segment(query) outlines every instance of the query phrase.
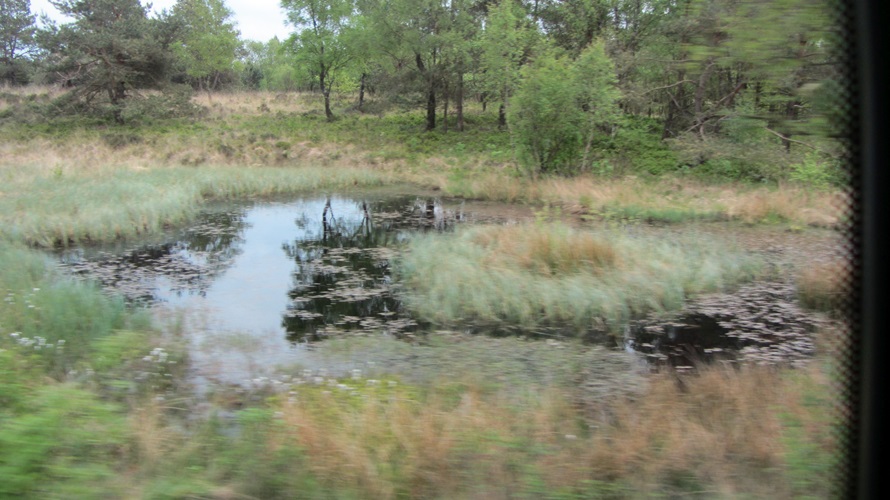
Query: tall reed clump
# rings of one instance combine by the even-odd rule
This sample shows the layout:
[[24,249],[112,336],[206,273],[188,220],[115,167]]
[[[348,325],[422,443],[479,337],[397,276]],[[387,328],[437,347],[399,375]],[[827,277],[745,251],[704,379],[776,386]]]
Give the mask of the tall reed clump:
[[385,183],[385,177],[373,171],[358,169],[325,169],[313,167],[286,169],[265,167],[249,168],[225,167],[177,167],[140,170],[109,167],[68,176],[60,171],[48,175],[10,176],[10,180],[0,188],[0,235],[42,246],[64,245],[87,241],[108,241],[154,232],[166,226],[180,224],[189,218],[205,199],[272,195],[328,189],[342,190],[362,186],[375,186]]
[[720,290],[756,276],[762,267],[756,258],[712,241],[658,239],[614,231],[594,233],[571,229],[563,223],[476,227],[464,230],[455,235],[425,235],[414,238],[397,268],[404,281],[405,302],[412,311],[424,320],[447,325],[468,321],[494,328],[506,327],[532,330],[537,327],[567,324],[578,334],[608,330],[614,333],[631,319],[649,313],[679,309],[689,295]]
[[799,272],[796,279],[797,289],[797,294],[801,304],[807,308],[835,314],[841,313],[846,305],[844,300],[848,295],[851,276],[850,265],[840,261],[828,263],[821,263],[809,266]]

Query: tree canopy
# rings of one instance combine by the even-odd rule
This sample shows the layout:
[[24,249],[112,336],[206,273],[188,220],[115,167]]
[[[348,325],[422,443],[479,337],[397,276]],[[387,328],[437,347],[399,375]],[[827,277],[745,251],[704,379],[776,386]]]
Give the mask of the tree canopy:
[[[836,102],[840,79],[837,44],[829,0],[592,0],[584,2],[549,0],[280,0],[293,33],[285,40],[242,43],[225,0],[179,0],[170,11],[151,17],[139,0],[52,0],[73,22],[36,31],[26,0],[1,0],[4,80],[18,84],[39,73],[46,80],[69,83],[83,102],[103,104],[118,121],[123,102],[138,89],[161,86],[177,79],[207,90],[239,84],[255,89],[318,91],[328,120],[334,119],[338,96],[357,92],[360,110],[366,89],[372,89],[377,99],[423,111],[425,131],[465,130],[464,105],[470,98],[497,106],[498,126],[515,137],[533,169],[548,170],[551,160],[581,170],[592,166],[597,148],[621,139],[626,118],[645,119],[680,156],[676,168],[721,169],[730,162],[748,178],[772,177],[767,168],[777,154],[806,150],[826,157],[837,153]],[[535,137],[536,120],[558,120],[569,128],[559,135],[559,152],[527,141],[545,141],[546,134]],[[30,57],[41,70],[23,73],[16,62]],[[33,40],[40,40],[41,54],[33,53]]]
[[35,17],[30,11],[30,0],[0,0],[0,80],[13,84],[26,83],[28,79],[21,65],[22,59],[35,51],[34,36],[36,30]]
[[224,0],[178,0],[172,10],[172,21],[175,25],[177,34],[173,49],[184,72],[198,84],[199,88],[209,89],[217,86],[221,74],[227,70],[231,70],[241,44],[238,31],[232,21],[232,11],[225,5]]
[[50,62],[53,72],[67,85],[74,86],[74,95],[87,104],[97,104],[96,100],[103,96],[115,121],[123,121],[121,112],[124,101],[135,89],[157,87],[165,84],[170,64],[169,48],[170,40],[165,37],[159,20],[148,18],[146,8],[137,0],[50,0],[61,13],[72,18],[73,22],[49,28],[51,36],[46,37],[47,49],[54,56]]

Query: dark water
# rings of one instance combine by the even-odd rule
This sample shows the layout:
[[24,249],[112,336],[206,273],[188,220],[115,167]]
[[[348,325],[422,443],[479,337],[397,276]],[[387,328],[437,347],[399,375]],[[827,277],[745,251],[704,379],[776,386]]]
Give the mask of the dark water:
[[60,254],[63,267],[78,276],[98,281],[106,289],[122,295],[130,302],[162,312],[187,311],[189,335],[206,347],[227,352],[226,342],[233,344],[233,350],[253,350],[257,362],[285,360],[280,354],[297,350],[304,343],[342,334],[385,333],[398,337],[413,336],[421,325],[404,313],[394,290],[391,262],[411,234],[426,231],[450,231],[461,224],[506,222],[531,217],[531,213],[521,207],[508,212],[500,205],[479,203],[473,204],[431,196],[376,194],[348,196],[312,196],[284,202],[269,201],[233,203],[207,208],[190,227],[131,245],[76,249]]
[[[63,267],[78,276],[96,280],[105,288],[124,296],[129,302],[151,308],[159,314],[184,316],[184,327],[195,346],[195,359],[218,371],[247,372],[254,368],[233,369],[239,363],[254,367],[277,363],[309,362],[305,352],[312,341],[343,335],[387,334],[399,338],[411,337],[426,329],[402,309],[391,264],[411,234],[426,231],[450,231],[461,224],[500,223],[534,218],[527,208],[438,198],[433,195],[368,193],[348,196],[312,196],[284,201],[243,202],[207,207],[190,227],[129,245],[74,249],[59,255]],[[767,286],[749,290],[746,296],[710,297],[674,318],[637,322],[628,329],[626,347],[653,362],[682,366],[717,357],[743,358],[752,352],[766,360],[792,352],[802,358],[813,353],[805,318],[793,305],[793,289]],[[778,317],[793,318],[780,328],[756,319]],[[769,237],[773,249],[777,238]]]

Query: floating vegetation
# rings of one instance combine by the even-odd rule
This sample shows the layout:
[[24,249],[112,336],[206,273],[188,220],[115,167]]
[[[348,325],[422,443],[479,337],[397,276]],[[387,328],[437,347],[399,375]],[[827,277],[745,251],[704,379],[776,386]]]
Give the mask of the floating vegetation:
[[759,282],[742,286],[734,293],[708,294],[693,300],[679,312],[666,317],[653,317],[635,323],[629,331],[628,345],[644,354],[651,360],[691,369],[696,363],[717,359],[724,359],[765,365],[788,364],[798,367],[809,361],[815,353],[814,333],[822,323],[814,315],[805,313],[795,301],[795,289],[791,284],[779,282]]

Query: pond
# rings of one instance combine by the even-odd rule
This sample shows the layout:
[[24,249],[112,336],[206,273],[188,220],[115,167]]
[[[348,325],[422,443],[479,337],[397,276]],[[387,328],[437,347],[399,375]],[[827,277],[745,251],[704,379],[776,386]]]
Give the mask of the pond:
[[[318,341],[349,336],[383,337],[410,341],[436,331],[412,318],[401,306],[390,264],[411,234],[424,231],[447,232],[465,224],[503,224],[535,219],[530,207],[442,198],[433,193],[371,191],[346,195],[315,195],[283,200],[247,201],[206,206],[191,226],[139,242],[67,250],[58,254],[63,267],[74,275],[98,281],[105,289],[122,295],[131,303],[150,308],[162,323],[185,332],[193,347],[190,354],[199,379],[238,384],[278,365],[299,365],[308,369],[355,368],[355,357],[334,361],[315,352]],[[809,333],[817,324],[793,305],[793,292],[787,284],[759,285],[732,299],[710,297],[671,321],[641,321],[628,328],[626,344],[605,347],[654,362],[665,361],[681,367],[720,354],[756,353],[764,359],[789,353],[797,360],[811,356],[813,348]],[[770,253],[775,261],[837,258],[843,245],[835,233],[799,233],[735,227],[732,234],[754,251]],[[750,316],[764,316],[770,307],[787,321],[767,327],[783,332],[781,342],[748,333],[764,329],[763,322],[750,329],[733,323],[733,315],[709,314],[703,310],[732,310],[732,302],[738,310],[761,302],[766,309],[745,312]],[[419,354],[366,342],[362,357],[368,364],[421,363]],[[627,230],[646,232],[683,231],[683,227],[634,225]],[[713,224],[705,230],[725,239],[727,226]]]

